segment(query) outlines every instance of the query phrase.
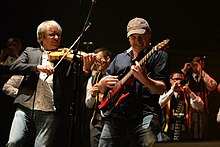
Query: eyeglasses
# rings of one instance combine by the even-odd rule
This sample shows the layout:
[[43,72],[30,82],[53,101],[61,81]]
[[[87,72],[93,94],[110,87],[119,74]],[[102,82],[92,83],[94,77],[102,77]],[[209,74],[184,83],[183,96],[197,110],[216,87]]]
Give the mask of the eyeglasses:
[[100,65],[104,65],[106,62],[106,60],[104,59],[100,59],[96,58],[95,63]]
[[172,78],[172,80],[177,80],[175,81],[180,80],[182,81],[184,79],[180,78]]
[[53,37],[58,36],[56,37],[60,37],[62,35],[58,33],[51,33],[49,34],[48,35],[48,36]]

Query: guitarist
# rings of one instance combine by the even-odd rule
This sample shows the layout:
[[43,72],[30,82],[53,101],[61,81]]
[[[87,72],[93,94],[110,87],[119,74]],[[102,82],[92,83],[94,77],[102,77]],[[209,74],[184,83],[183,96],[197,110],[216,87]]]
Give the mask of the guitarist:
[[135,80],[133,80],[131,84],[125,86],[123,90],[129,93],[129,94],[117,107],[114,112],[107,116],[105,122],[101,136],[99,142],[99,147],[108,146],[116,146],[120,147],[129,146],[133,143],[139,146],[146,146],[144,147],[152,146],[156,141],[161,140],[160,132],[161,132],[160,120],[161,118],[161,109],[158,102],[159,96],[165,92],[166,88],[166,84],[168,81],[167,68],[167,64],[168,56],[166,52],[161,50],[149,57],[145,64],[141,66],[138,61],[140,56],[147,53],[151,48],[150,44],[151,36],[151,31],[150,27],[148,23],[145,19],[141,18],[135,18],[130,20],[127,26],[127,36],[130,43],[131,47],[122,53],[119,54],[114,58],[106,72],[107,76],[101,79],[98,84],[98,88],[101,93],[105,93],[112,89],[116,85],[119,80],[118,78],[128,66]]

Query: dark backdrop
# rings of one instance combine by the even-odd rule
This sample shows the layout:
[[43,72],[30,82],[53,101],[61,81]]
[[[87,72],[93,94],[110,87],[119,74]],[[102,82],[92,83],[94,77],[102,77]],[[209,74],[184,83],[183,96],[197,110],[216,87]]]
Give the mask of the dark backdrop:
[[[129,46],[126,36],[126,25],[131,18],[138,17],[142,17],[148,20],[153,31],[152,43],[155,44],[166,38],[171,38],[171,46],[168,52],[170,53],[171,67],[175,68],[183,65],[183,64],[191,54],[199,53],[207,56],[207,66],[209,73],[219,80],[219,68],[215,66],[219,64],[220,60],[216,60],[219,54],[220,27],[220,10],[216,2],[212,0],[203,2],[199,0],[189,1],[179,1],[171,0],[165,1],[147,0],[93,0],[97,1],[91,15],[90,20],[92,24],[88,31],[84,34],[81,40],[81,43],[91,41],[95,44],[92,49],[87,52],[91,52],[94,47],[104,46],[110,48],[114,54],[115,54],[124,50]],[[82,31],[83,25],[87,17],[91,4],[92,0],[39,0],[35,1],[21,0],[12,0],[8,1],[0,1],[0,17],[1,21],[0,26],[0,47],[5,48],[7,38],[11,36],[16,36],[20,38],[23,44],[23,49],[27,46],[38,46],[36,39],[36,28],[42,21],[52,19],[56,20],[62,26],[63,30],[62,46],[66,47],[70,47]]]
[[[219,82],[220,80],[220,71],[219,67],[220,63],[219,57],[220,53],[219,49],[220,35],[220,9],[218,8],[217,1],[206,1],[196,0],[192,1],[182,0],[178,1],[170,0],[165,1],[147,0],[97,0],[90,17],[91,26],[88,31],[84,34],[80,41],[79,50],[83,50],[88,52],[92,52],[94,48],[103,46],[112,50],[113,56],[129,47],[128,40],[126,36],[126,25],[131,18],[138,17],[144,17],[149,23],[153,32],[152,40],[152,44],[156,44],[167,38],[171,38],[170,47],[167,51],[169,54],[170,69],[181,68],[191,55],[195,54],[206,55],[206,64],[205,71]],[[70,47],[81,32],[91,6],[92,0],[16,0],[1,0],[0,5],[0,46],[2,50],[6,45],[7,37],[15,36],[19,37],[23,44],[23,49],[27,46],[38,46],[36,39],[36,28],[43,20],[54,19],[63,27],[62,47]],[[211,95],[209,108],[210,106],[211,111],[209,135],[210,139],[220,138],[220,127],[216,122],[216,116],[220,103],[219,95],[215,90]],[[1,105],[5,106],[1,108],[1,112],[9,112],[4,114],[3,118],[5,126],[1,126],[1,131],[3,128],[3,137],[6,141],[13,113],[12,100],[6,100],[5,96],[1,96]],[[92,42],[95,44],[90,47],[84,46],[82,42]],[[83,117],[83,121],[87,118]],[[74,45],[73,49],[77,48]]]

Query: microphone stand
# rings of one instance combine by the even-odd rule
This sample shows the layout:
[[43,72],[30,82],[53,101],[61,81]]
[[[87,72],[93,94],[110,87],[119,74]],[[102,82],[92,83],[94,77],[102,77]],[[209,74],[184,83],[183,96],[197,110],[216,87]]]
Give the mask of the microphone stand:
[[[84,24],[84,26],[81,33],[80,38],[82,36],[88,27],[89,26],[91,26],[91,22],[89,22],[90,18],[91,15],[95,6],[97,0],[92,0],[92,4],[89,11],[88,15]],[[77,41],[78,43],[76,49],[74,51],[74,55],[72,59],[71,63],[66,74],[68,77],[72,64],[72,62],[74,62],[76,58],[76,55],[78,51],[79,44],[81,43],[79,41],[80,37]],[[75,44],[70,47],[71,49]]]
[[[71,115],[70,122],[70,129],[69,138],[68,147],[70,147],[77,144],[73,144],[74,141],[78,141],[73,137],[73,135],[75,130],[76,126],[73,126],[77,124],[76,109],[76,103],[79,98],[78,98],[80,94],[79,95],[79,90],[77,90],[77,84],[79,87],[80,76],[79,72],[81,71],[78,69],[82,68],[82,66],[79,62],[79,64],[77,64],[78,58],[77,59],[78,48],[80,43],[79,41],[80,39],[86,31],[91,25],[91,22],[89,22],[90,18],[91,15],[95,6],[96,2],[96,0],[92,0],[92,4],[89,11],[88,15],[84,24],[84,26],[80,35],[74,43],[70,48],[71,48],[78,42],[76,49],[73,51],[73,55],[74,54],[67,71],[66,76],[68,77],[72,68],[72,66],[74,67],[73,70],[73,92],[74,96],[73,97],[74,99],[71,104],[70,109],[70,117]],[[74,136],[75,138],[76,136],[76,135]],[[72,139],[73,141],[71,141]]]

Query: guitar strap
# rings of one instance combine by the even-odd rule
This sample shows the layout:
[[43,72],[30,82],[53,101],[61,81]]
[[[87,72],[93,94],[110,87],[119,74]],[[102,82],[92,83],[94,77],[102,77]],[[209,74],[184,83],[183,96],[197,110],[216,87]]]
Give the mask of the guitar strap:
[[[187,125],[189,125],[188,118],[188,103],[186,98],[186,94],[184,92],[183,94],[183,98],[185,99],[179,100],[179,101],[176,108],[175,113],[177,114],[176,117],[174,128],[174,138],[172,139],[177,140],[179,140],[180,136],[180,133],[182,129],[182,121],[181,117],[185,117],[187,122]],[[185,114],[184,115],[186,116],[181,116],[180,114],[183,113],[181,109],[183,108],[181,107],[184,107],[185,113]],[[185,104],[185,108],[183,105]]]
[[[91,120],[90,121],[91,124],[93,124],[93,122],[95,119],[99,119],[97,120],[101,119],[101,113],[100,116],[97,116],[98,117],[100,118],[96,118],[96,114],[97,115],[100,115],[98,114],[97,114],[98,106],[99,98],[99,94],[98,92],[95,98],[94,110],[92,116]],[[103,76],[102,72],[101,71],[97,71],[97,72],[92,78],[92,85],[94,85],[100,81],[100,80]]]
[[183,99],[182,101],[181,99],[178,103],[177,107],[175,111],[176,115],[177,113],[175,122],[174,127],[174,133],[173,140],[179,140],[180,136],[181,126],[181,120],[180,119],[181,115],[180,117],[181,109],[181,108],[184,103]]

